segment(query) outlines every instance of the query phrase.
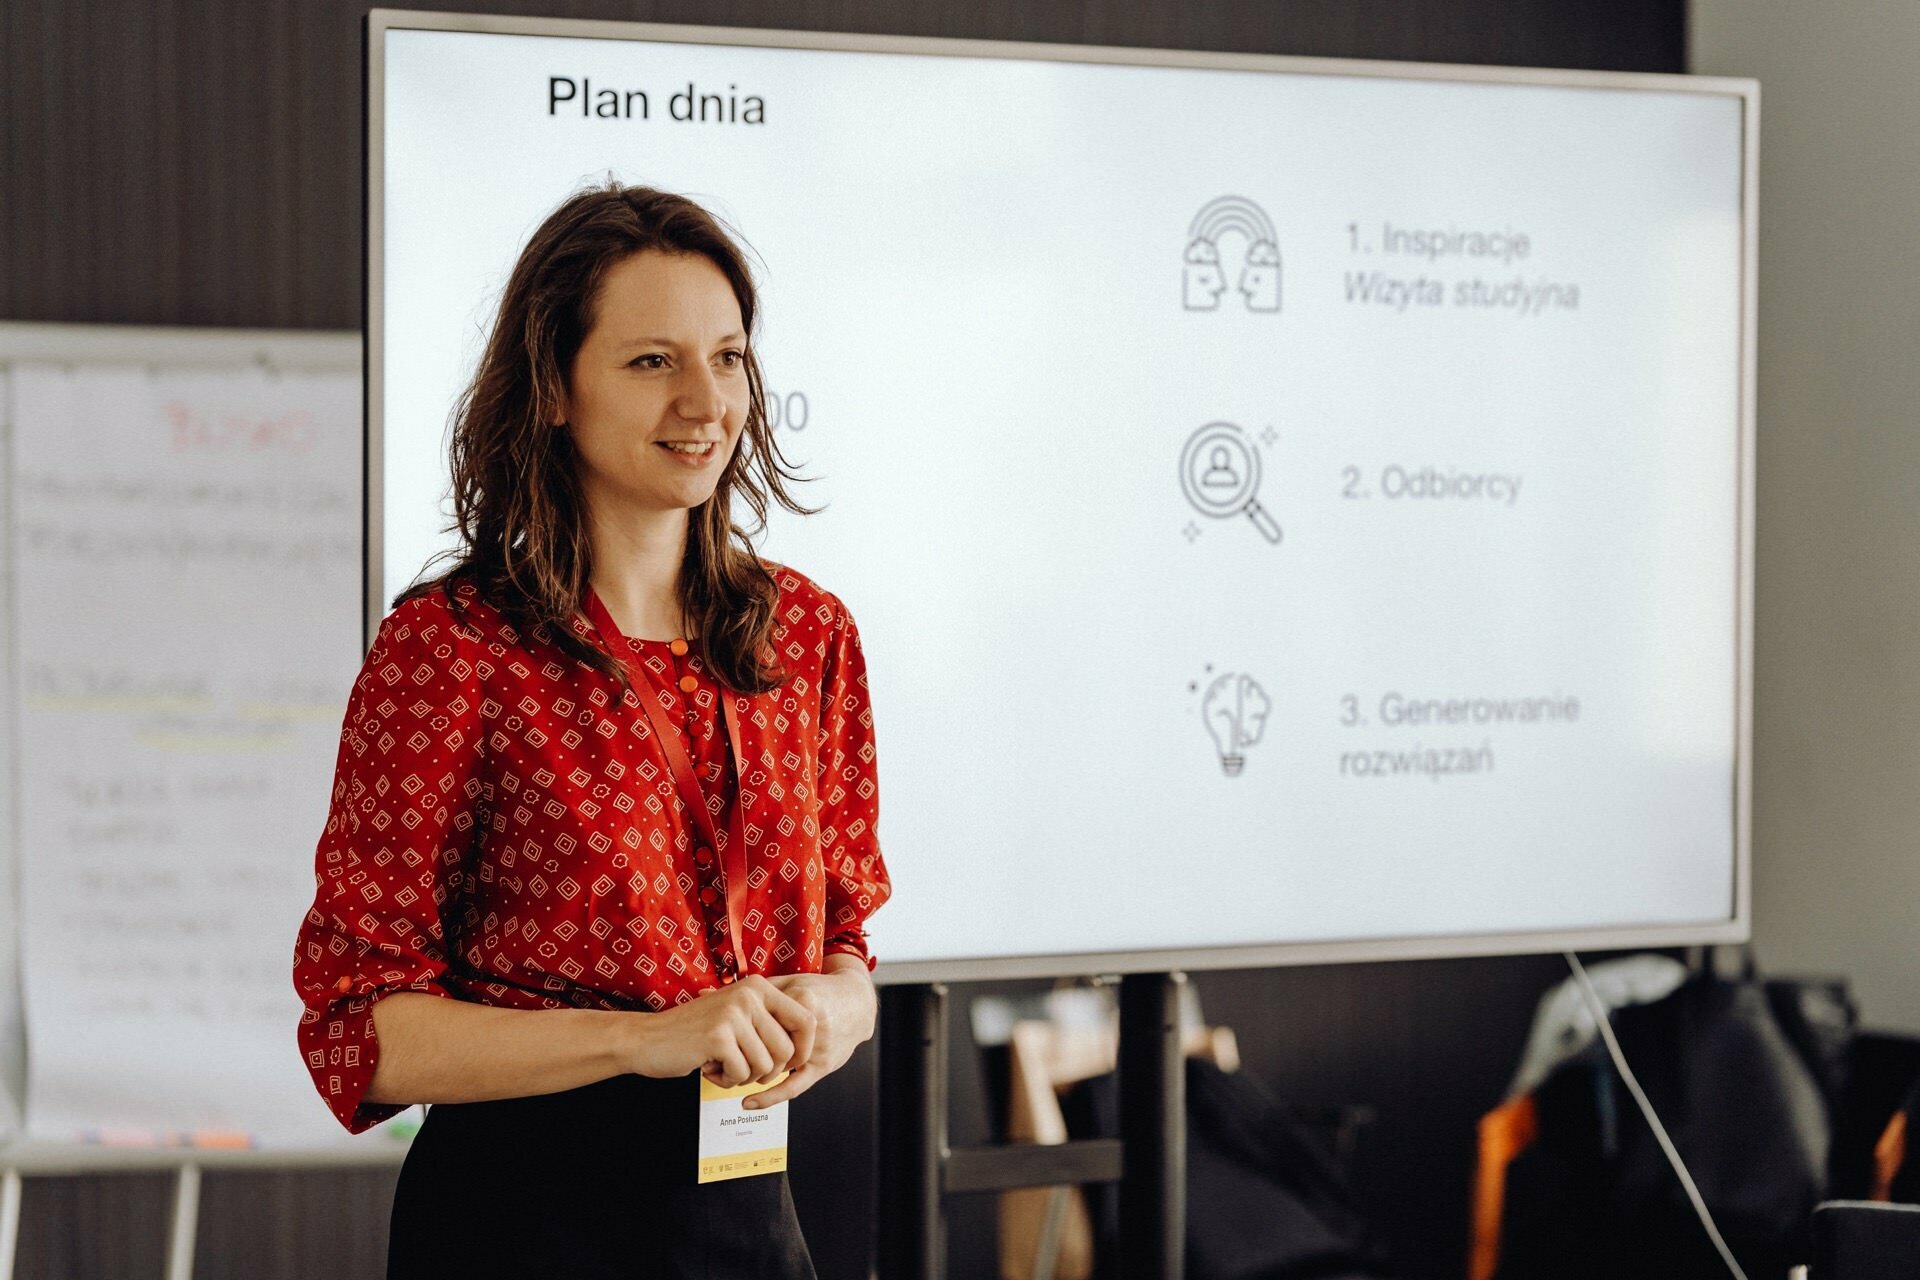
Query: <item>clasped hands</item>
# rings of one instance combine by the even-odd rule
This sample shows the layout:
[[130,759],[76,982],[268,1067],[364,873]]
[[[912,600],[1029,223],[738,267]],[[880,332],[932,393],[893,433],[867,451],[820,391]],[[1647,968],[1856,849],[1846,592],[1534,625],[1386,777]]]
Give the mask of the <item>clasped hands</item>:
[[829,956],[833,968],[824,973],[764,977],[757,975],[706,992],[684,1004],[644,1019],[645,1034],[635,1065],[638,1074],[675,1077],[696,1069],[717,1084],[728,1086],[773,1080],[783,1072],[791,1073],[776,1086],[743,1100],[744,1107],[758,1109],[795,1097],[844,1064],[857,1046],[872,1035],[877,1000],[865,965],[851,956]]

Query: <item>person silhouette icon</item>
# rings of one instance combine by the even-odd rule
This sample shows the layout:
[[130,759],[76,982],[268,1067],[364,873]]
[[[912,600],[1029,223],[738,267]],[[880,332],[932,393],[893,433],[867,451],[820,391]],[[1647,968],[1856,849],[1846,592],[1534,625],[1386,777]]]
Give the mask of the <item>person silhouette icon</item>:
[[1215,420],[1190,433],[1180,453],[1179,474],[1182,491],[1195,510],[1208,518],[1223,519],[1245,515],[1271,544],[1282,542],[1282,530],[1258,499],[1262,468],[1259,451],[1236,423]]
[[1201,480],[1202,488],[1236,489],[1242,484],[1241,478],[1231,463],[1231,451],[1224,443],[1213,447],[1209,452],[1209,465]]

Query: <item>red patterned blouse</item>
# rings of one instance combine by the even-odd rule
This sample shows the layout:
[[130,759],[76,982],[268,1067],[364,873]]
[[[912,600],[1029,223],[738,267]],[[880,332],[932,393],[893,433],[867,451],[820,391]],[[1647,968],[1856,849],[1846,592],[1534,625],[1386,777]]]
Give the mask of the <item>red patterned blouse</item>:
[[[343,1126],[358,1133],[404,1108],[362,1101],[378,1054],[371,1007],[390,991],[418,991],[503,1007],[659,1010],[747,973],[817,972],[834,950],[868,957],[863,924],[891,892],[875,832],[877,789],[872,718],[858,633],[842,602],[797,572],[769,564],[781,589],[772,643],[791,678],[765,695],[730,692],[706,670],[697,643],[633,640],[575,621],[583,638],[631,653],[632,690],[562,653],[544,631],[524,637],[466,587],[464,621],[436,594],[407,601],[384,620],[349,698],[328,819],[316,853],[316,898],[299,931],[292,972],[305,1008],[297,1036],[318,1090]],[[713,821],[693,821],[656,726],[673,726]],[[651,716],[637,698],[653,696],[664,716]]]

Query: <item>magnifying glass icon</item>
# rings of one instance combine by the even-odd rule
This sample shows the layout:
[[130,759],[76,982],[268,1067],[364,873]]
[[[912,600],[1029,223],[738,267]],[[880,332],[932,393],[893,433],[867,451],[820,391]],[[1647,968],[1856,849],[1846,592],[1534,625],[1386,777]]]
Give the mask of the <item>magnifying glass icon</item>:
[[1206,424],[1191,435],[1183,448],[1180,465],[1181,486],[1191,505],[1203,515],[1223,519],[1244,514],[1270,543],[1280,544],[1283,531],[1257,498],[1261,474],[1259,454],[1238,425],[1223,421]]

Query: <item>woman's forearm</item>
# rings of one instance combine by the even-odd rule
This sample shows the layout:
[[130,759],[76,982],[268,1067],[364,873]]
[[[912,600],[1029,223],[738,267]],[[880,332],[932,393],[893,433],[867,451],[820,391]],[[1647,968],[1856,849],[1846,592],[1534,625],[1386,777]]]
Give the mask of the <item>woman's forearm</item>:
[[629,1071],[636,1021],[646,1014],[576,1009],[540,1010],[503,1009],[416,992],[396,992],[380,1000],[372,1010],[378,1046],[374,1073],[364,1099],[369,1102],[401,1104],[482,1101],[551,1093],[586,1085]]
[[877,1017],[877,996],[868,967],[862,959],[845,951],[827,955],[823,969],[826,974],[842,978],[850,984],[859,987],[865,1004],[864,1018],[855,1028],[855,1044],[863,1042],[873,1034]]
[[829,973],[848,972],[859,972],[867,981],[871,986],[871,976],[864,961],[849,952],[834,952],[825,957],[823,972]]

